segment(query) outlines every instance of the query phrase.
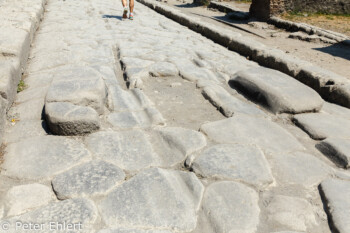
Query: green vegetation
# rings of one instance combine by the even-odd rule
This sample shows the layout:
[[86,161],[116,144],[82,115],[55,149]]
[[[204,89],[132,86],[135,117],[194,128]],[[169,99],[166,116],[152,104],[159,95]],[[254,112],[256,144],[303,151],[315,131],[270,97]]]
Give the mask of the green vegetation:
[[20,80],[19,85],[18,83],[17,93],[21,92],[22,91],[26,88],[26,85],[23,80]]

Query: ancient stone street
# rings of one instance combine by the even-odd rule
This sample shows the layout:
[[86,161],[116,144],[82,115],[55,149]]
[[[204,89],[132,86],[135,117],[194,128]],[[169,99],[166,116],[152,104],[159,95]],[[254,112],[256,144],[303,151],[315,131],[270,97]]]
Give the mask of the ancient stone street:
[[[323,100],[319,92],[285,73],[264,67],[184,26],[136,1],[135,20],[122,20],[122,4],[114,0],[0,0],[0,104],[4,123],[0,127],[2,136],[0,186],[0,232],[88,232],[111,233],[311,233],[350,233],[350,163],[350,109]],[[16,89],[21,78],[26,88],[16,93]],[[233,37],[244,39],[241,35],[221,29]]]

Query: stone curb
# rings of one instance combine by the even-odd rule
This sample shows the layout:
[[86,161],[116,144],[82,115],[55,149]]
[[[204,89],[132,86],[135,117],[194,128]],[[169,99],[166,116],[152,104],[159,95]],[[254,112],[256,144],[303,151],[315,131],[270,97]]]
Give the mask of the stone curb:
[[281,19],[277,17],[273,16],[267,22],[279,28],[285,29],[285,30],[294,32],[299,31],[305,32],[306,33],[310,35],[315,35],[322,36],[329,39],[334,40],[343,44],[346,45],[350,46],[350,38],[347,36],[343,34],[324,29],[304,23],[299,23]]
[[[27,21],[18,21],[16,14],[20,13],[16,10],[21,9],[14,5],[14,3],[9,2],[9,5],[2,5],[2,10],[9,10],[5,8],[14,9],[8,12],[8,17],[4,16],[1,16],[1,29],[6,31],[0,38],[3,43],[0,46],[0,104],[0,145],[2,142],[3,130],[6,120],[6,113],[14,101],[17,91],[17,87],[20,80],[28,59],[30,48],[35,32],[39,26],[41,20],[44,14],[44,7],[47,1],[48,0],[38,0],[31,5],[27,4],[22,8],[23,14],[29,13],[30,16]],[[26,5],[31,10],[26,11]],[[33,7],[36,3],[39,7]],[[12,11],[13,15],[11,15]]]
[[179,23],[229,49],[249,58],[263,66],[281,71],[293,77],[317,91],[325,100],[350,108],[350,80],[344,77],[322,68],[311,64],[303,60],[295,58],[280,50],[270,48],[255,40],[237,33],[227,30],[219,29],[213,24],[201,22],[200,19],[187,15],[178,10],[171,7],[160,4],[152,0],[136,0],[159,13]]

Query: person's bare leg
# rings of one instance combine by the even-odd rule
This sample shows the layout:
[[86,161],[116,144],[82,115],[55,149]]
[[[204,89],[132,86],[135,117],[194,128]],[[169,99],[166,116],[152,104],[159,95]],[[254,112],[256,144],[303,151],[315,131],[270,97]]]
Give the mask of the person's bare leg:
[[123,17],[122,15],[123,19],[126,19],[127,17],[127,0],[122,0],[122,4],[124,9],[123,12]]
[[133,13],[134,7],[134,0],[129,0],[129,2],[130,12]]
[[122,4],[124,8],[127,7],[127,0],[122,0]]

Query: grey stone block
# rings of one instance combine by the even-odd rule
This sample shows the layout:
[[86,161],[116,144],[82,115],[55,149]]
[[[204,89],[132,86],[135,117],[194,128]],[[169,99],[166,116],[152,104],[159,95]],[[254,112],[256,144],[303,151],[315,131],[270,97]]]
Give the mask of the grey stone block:
[[45,114],[48,126],[51,132],[58,135],[80,135],[90,133],[95,131],[99,129],[100,125],[98,113],[91,107],[84,107],[75,105],[70,103],[60,102],[54,102],[45,104]]
[[311,136],[310,137],[316,140],[322,140],[328,137],[345,138],[350,139],[350,120],[344,119],[340,117],[334,115],[330,115],[325,113],[310,113],[308,114],[299,114],[294,116],[293,120],[296,124],[298,126]]
[[275,226],[275,229],[283,230],[287,229],[306,232],[308,228],[311,229],[317,224],[312,205],[304,199],[295,197],[284,196],[280,195],[272,196],[272,199],[268,201],[267,212],[267,216],[268,220],[271,225]]
[[7,215],[8,216],[19,215],[47,204],[52,201],[56,200],[54,193],[52,191],[51,187],[36,183],[30,184],[15,186],[13,187],[7,192],[5,200],[7,205],[9,209]]
[[209,85],[205,87],[204,88],[202,92],[203,96],[207,99],[221,112],[227,117],[231,117],[235,113],[242,113],[250,115],[263,116],[265,116],[265,113],[261,110],[256,107],[252,104],[246,103],[243,101],[231,95],[223,88],[217,85]]
[[291,113],[312,112],[320,110],[324,102],[319,95],[315,91],[299,82],[293,78],[280,72],[273,70],[259,67],[261,68],[255,68],[239,72],[230,80],[230,83],[247,95],[255,100],[262,103],[263,105],[267,105],[274,113]]
[[[36,210],[27,213],[22,215],[7,219],[11,225],[8,232],[27,232],[28,230],[23,229],[24,226],[16,228],[16,222],[29,223],[35,223],[42,224],[38,230],[33,230],[33,231],[42,233],[47,232],[54,231],[58,232],[65,228],[67,230],[68,224],[72,224],[69,232],[92,232],[94,225],[98,217],[98,210],[94,204],[91,200],[80,198],[76,199],[71,199],[59,202],[54,202]],[[62,224],[66,224],[65,226]]]
[[341,167],[348,169],[350,166],[350,139],[346,140],[348,139],[335,138],[330,137],[319,143],[316,147],[328,157],[336,164]]
[[275,123],[263,118],[256,118],[242,114],[235,114],[233,117],[215,122],[207,123],[202,125],[200,130],[208,136],[212,140],[219,143],[227,143],[229,144],[234,143],[253,144],[259,146],[266,153],[284,153],[294,151],[304,150],[304,147],[287,131]]
[[330,226],[333,231],[341,233],[345,233],[350,232],[350,182],[348,181],[333,179],[329,179],[324,181],[320,184],[320,193],[323,201],[324,201],[327,214],[330,222]]
[[159,77],[175,76],[179,75],[179,72],[174,64],[167,62],[159,62],[150,66],[150,73],[152,76]]
[[90,152],[85,148],[83,144],[76,140],[55,136],[42,136],[27,139],[16,143],[11,144],[7,147],[4,159],[2,174],[19,179],[37,180],[44,179],[48,179],[55,175],[83,162],[89,160],[91,156]]
[[136,131],[114,132],[106,131],[104,132],[100,132],[94,133],[88,136],[85,141],[88,148],[92,151],[95,156],[99,158],[110,162],[126,170],[138,170],[149,167],[159,163],[158,156],[153,150],[153,149],[146,134],[141,131]]
[[194,161],[191,167],[195,173],[201,176],[218,179],[235,180],[240,181],[262,188],[266,187],[273,182],[271,171],[262,151],[254,146],[235,144],[232,145],[228,144],[221,144],[209,148],[200,154]]
[[115,186],[123,181],[125,177],[125,173],[119,168],[112,164],[98,160],[94,161],[80,165],[69,170],[56,176],[52,181],[52,186],[56,194],[59,199],[65,199],[79,197],[90,197],[107,193],[111,189]]
[[259,198],[255,190],[239,183],[227,181],[223,181],[212,184],[208,187],[203,198],[203,201],[201,213],[202,215],[198,227],[204,229],[198,229],[198,232],[232,232],[249,233],[256,232],[259,221],[260,208],[258,204]]
[[120,227],[131,226],[138,228],[157,228],[167,230],[190,232],[196,227],[197,219],[196,212],[198,211],[204,188],[202,184],[193,173],[155,168],[151,168],[141,172],[112,191],[99,205],[103,221],[109,226],[116,226]]

